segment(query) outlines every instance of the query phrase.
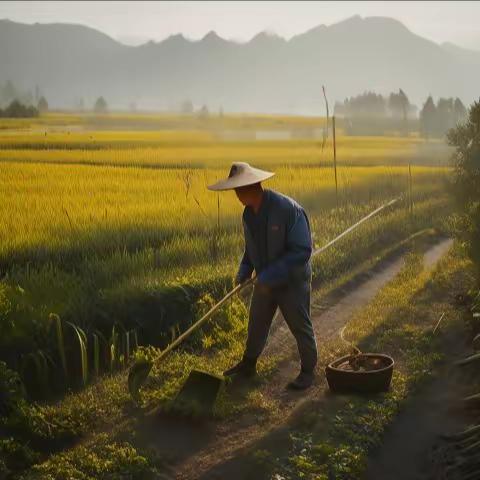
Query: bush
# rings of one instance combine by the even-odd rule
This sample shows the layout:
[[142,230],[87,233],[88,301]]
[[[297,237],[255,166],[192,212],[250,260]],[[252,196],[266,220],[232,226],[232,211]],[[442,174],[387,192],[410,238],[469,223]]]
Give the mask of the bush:
[[46,462],[34,466],[28,473],[23,476],[21,480],[92,480],[96,479],[113,480],[146,480],[152,478],[158,478],[158,472],[154,465],[150,464],[146,457],[138,453],[134,447],[126,442],[110,442],[106,434],[101,434],[97,439],[93,448],[83,446],[51,456]]
[[4,422],[10,416],[16,413],[25,402],[25,392],[21,381],[17,373],[7,368],[6,364],[0,361],[0,422]]
[[22,118],[37,117],[39,114],[38,110],[32,106],[26,106],[21,103],[17,100],[13,100],[3,111],[0,108],[0,117],[13,118]]
[[94,107],[94,112],[98,114],[103,114],[107,113],[108,109],[108,106],[106,101],[101,95],[96,101]]
[[467,121],[448,131],[447,135],[448,143],[456,148],[453,158],[455,163],[455,175],[453,187],[453,191],[460,210],[460,219],[458,233],[461,238],[468,243],[471,257],[476,264],[478,277],[480,282],[480,240],[480,102],[474,102],[469,111]]

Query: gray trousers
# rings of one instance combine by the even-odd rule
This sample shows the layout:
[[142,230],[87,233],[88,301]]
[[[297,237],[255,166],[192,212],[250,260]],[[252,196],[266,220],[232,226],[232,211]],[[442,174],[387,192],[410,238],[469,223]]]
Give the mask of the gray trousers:
[[266,291],[255,285],[251,299],[245,357],[257,359],[264,349],[275,312],[279,308],[289,328],[296,340],[303,370],[312,372],[317,362],[317,346],[310,316],[310,299],[311,285],[310,281],[303,281],[285,286],[272,288]]

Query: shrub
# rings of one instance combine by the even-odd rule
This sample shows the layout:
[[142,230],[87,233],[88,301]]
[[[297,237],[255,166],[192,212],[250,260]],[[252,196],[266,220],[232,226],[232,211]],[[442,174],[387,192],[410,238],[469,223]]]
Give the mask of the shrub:
[[480,102],[474,102],[469,111],[467,121],[448,131],[447,137],[449,144],[456,147],[453,157],[455,164],[455,177],[453,187],[454,194],[461,212],[458,233],[469,245],[470,254],[477,267],[477,274],[480,282],[480,246]]
[[82,446],[75,449],[54,455],[44,463],[35,466],[21,479],[26,480],[92,480],[96,479],[123,480],[136,480],[153,478],[157,472],[156,468],[130,444],[126,442],[110,442],[106,434],[100,434],[93,448]]
[[25,395],[22,383],[17,373],[7,368],[6,364],[0,361],[0,422],[5,422],[6,418],[18,411],[25,401]]

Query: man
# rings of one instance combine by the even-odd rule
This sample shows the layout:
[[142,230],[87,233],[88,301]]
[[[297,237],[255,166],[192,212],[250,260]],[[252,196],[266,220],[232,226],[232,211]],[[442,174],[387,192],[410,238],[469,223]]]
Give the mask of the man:
[[310,259],[312,248],[310,225],[305,211],[295,200],[272,190],[263,189],[261,182],[273,176],[274,173],[253,168],[248,163],[238,162],[232,165],[228,178],[207,187],[211,190],[234,190],[239,200],[245,207],[243,214],[243,224],[245,240],[245,249],[236,278],[236,283],[242,283],[249,279],[255,269],[257,279],[251,299],[246,347],[242,360],[223,374],[227,376],[239,375],[252,378],[256,373],[256,363],[265,346],[272,321],[278,306],[296,340],[301,362],[300,374],[287,387],[294,389],[305,389],[312,385],[317,358],[316,341],[310,317],[311,268]]

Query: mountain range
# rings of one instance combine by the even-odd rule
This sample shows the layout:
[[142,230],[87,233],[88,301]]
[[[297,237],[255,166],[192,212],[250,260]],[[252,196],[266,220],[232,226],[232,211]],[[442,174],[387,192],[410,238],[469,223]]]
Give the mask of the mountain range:
[[207,105],[210,110],[254,112],[325,114],[321,85],[325,85],[330,103],[367,91],[387,94],[402,88],[413,102],[420,106],[428,96],[457,96],[467,105],[480,96],[480,52],[464,49],[452,44],[438,44],[413,33],[400,22],[392,18],[355,16],[330,26],[320,25],[287,41],[278,36],[261,32],[248,42],[239,43],[223,39],[212,31],[196,42],[177,34],[159,42],[150,42],[137,46],[127,46],[92,28],[71,24],[23,24],[0,19],[0,85],[9,80],[18,88],[34,90],[36,85],[54,108],[71,108],[82,98],[86,106],[91,106],[97,97],[104,96],[111,108],[126,108],[134,103],[138,109],[172,109],[188,98],[196,107]]

